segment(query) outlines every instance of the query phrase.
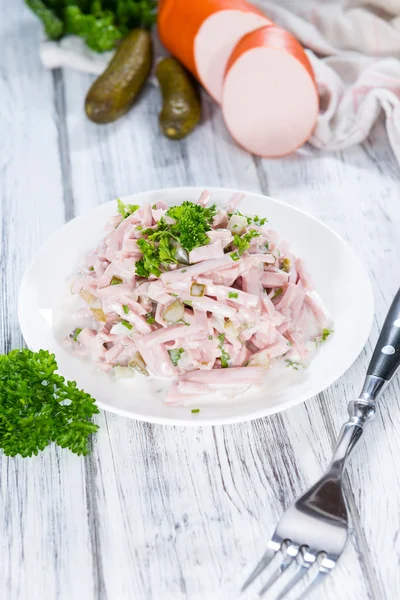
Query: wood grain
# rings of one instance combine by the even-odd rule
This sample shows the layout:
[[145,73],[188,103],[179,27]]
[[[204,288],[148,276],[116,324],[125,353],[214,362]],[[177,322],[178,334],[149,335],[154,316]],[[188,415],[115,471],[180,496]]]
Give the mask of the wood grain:
[[[3,352],[22,344],[16,313],[18,285],[30,256],[64,221],[114,197],[150,188],[180,185],[222,185],[270,194],[311,212],[339,232],[355,249],[370,270],[375,289],[376,319],[369,344],[348,373],[322,395],[284,413],[246,424],[227,427],[189,429],[148,425],[103,413],[96,418],[101,427],[93,442],[93,453],[84,460],[51,446],[39,457],[24,460],[0,457],[0,540],[3,562],[0,571],[0,600],[231,600],[262,553],[282,511],[319,475],[328,462],[336,433],[346,415],[347,401],[358,391],[378,330],[398,285],[400,268],[399,170],[387,143],[383,123],[378,123],[365,145],[338,153],[324,154],[306,147],[290,158],[272,161],[252,157],[233,144],[225,130],[218,108],[204,96],[204,122],[189,138],[178,143],[162,138],[156,123],[160,102],[156,88],[148,87],[135,107],[123,120],[108,126],[95,126],[84,118],[83,101],[92,77],[70,71],[45,72],[40,65],[37,50],[41,28],[20,2],[7,3],[7,19],[0,22],[2,49],[0,56],[0,184],[1,260],[0,336]],[[333,576],[309,596],[314,600],[394,600],[400,587],[399,553],[400,437],[399,380],[383,396],[378,415],[347,470],[346,490],[351,519],[350,542]],[[5,14],[6,0],[0,0],[0,13]]]

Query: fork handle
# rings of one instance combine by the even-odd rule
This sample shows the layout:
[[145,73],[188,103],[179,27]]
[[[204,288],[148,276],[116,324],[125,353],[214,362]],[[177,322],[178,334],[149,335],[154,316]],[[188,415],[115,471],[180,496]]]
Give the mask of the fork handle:
[[367,371],[367,376],[380,377],[386,381],[390,380],[400,365],[400,289],[396,295],[391,305],[383,326]]
[[341,473],[350,454],[363,432],[364,425],[374,418],[376,410],[376,400],[395,373],[400,365],[400,291],[399,289],[392,303],[384,323],[370,362],[362,390],[358,399],[350,402],[348,406],[349,418],[342,428],[339,434],[330,469],[337,470]]

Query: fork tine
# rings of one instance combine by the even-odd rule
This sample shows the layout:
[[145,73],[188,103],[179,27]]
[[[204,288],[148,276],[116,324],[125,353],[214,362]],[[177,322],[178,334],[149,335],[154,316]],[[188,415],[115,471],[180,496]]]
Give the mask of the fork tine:
[[285,540],[281,545],[280,549],[276,551],[269,549],[267,550],[255,568],[249,576],[242,587],[241,592],[245,591],[261,573],[265,570],[268,577],[268,582],[270,581],[275,571],[277,571],[280,566],[286,558],[288,545]]
[[289,563],[288,565],[275,580],[271,582],[267,582],[259,592],[259,596],[261,597],[267,594],[268,597],[272,597],[277,598],[282,591],[286,589],[291,581],[297,574],[301,568],[297,563],[295,556]]
[[300,572],[300,577],[295,577],[286,587],[278,597],[277,600],[299,600],[305,597],[313,586],[320,582],[323,577],[326,573],[320,570],[320,568],[323,558],[327,555],[324,553],[320,553],[315,561],[307,568],[303,566]]

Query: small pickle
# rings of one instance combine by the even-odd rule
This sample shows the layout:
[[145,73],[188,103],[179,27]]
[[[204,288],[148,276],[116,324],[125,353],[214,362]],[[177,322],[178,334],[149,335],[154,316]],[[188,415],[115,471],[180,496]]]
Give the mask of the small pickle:
[[122,41],[115,55],[105,71],[92,85],[87,95],[85,103],[85,110],[89,119],[100,124],[108,123],[117,119],[127,112],[136,100],[150,73],[153,55],[151,36],[147,30],[141,29],[133,29]]
[[173,57],[163,59],[159,62],[156,68],[156,74],[161,90],[163,101],[162,109],[159,115],[159,122],[161,130],[165,136],[171,139],[178,140],[186,136],[193,130],[200,120],[201,112],[201,108],[200,95],[196,84],[193,78],[179,62]]

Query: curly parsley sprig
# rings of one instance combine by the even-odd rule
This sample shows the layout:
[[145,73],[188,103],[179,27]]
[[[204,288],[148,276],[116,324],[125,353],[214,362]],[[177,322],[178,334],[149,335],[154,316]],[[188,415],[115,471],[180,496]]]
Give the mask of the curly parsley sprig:
[[98,426],[91,421],[91,417],[99,411],[95,405],[95,400],[88,394],[78,388],[74,381],[65,381],[64,377],[56,373],[57,365],[54,355],[44,350],[36,352],[26,349],[21,350],[13,350],[7,355],[0,355],[0,446],[6,455],[28,457],[44,449],[50,442],[54,442],[63,448],[67,448],[79,455],[86,455],[88,451],[88,436],[97,431]]

